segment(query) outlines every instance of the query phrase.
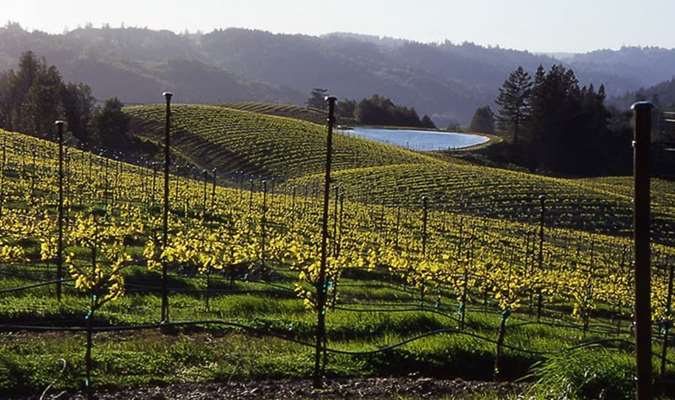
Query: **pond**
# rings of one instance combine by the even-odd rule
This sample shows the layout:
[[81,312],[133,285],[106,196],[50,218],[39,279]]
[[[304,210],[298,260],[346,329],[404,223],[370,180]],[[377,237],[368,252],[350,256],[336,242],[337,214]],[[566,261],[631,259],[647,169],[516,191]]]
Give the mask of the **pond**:
[[380,142],[395,145],[413,150],[422,151],[428,151],[465,148],[485,143],[489,141],[488,137],[477,135],[460,133],[406,129],[394,129],[361,127],[355,127],[348,129],[339,131],[343,134],[368,138]]

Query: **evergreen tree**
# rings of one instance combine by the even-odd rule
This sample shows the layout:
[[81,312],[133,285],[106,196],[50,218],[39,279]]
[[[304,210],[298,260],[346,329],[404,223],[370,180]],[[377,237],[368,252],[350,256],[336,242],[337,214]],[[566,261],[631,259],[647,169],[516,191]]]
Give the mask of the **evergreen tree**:
[[[497,121],[499,129],[512,133],[513,143],[517,144],[519,139],[519,135],[521,128],[530,116],[530,108],[529,99],[533,84],[531,77],[520,65],[507,79],[499,90],[499,94],[496,103],[498,107],[497,117]],[[543,67],[540,67],[543,73]]]
[[5,74],[0,74],[0,127],[3,127],[9,130],[13,130],[12,123],[11,115],[12,110],[11,95],[10,79],[9,72]]
[[[376,94],[359,102],[356,107],[355,116],[358,123],[366,125],[386,125],[397,126],[420,127],[425,126],[420,119],[418,114],[414,107],[410,108],[397,105],[390,99]],[[431,127],[434,123],[427,116],[426,126]]]
[[492,111],[489,106],[485,106],[477,109],[472,119],[470,126],[470,130],[473,132],[478,132],[490,134],[495,134],[495,120],[494,115]]
[[435,129],[437,128],[435,124],[431,118],[429,116],[425,114],[421,120],[421,123],[422,127],[431,129]]
[[327,106],[325,99],[328,93],[328,89],[318,88],[314,88],[311,92],[310,96],[306,102],[306,105],[310,108],[315,108],[321,110],[326,110]]
[[63,86],[62,95],[62,101],[63,113],[69,129],[72,134],[80,141],[86,143],[90,142],[92,138],[89,137],[89,130],[95,108],[95,99],[91,92],[91,88],[84,84],[79,84],[69,83]]
[[18,71],[11,70],[0,75],[0,127],[35,134],[45,134],[52,131],[54,121],[58,119],[65,119],[73,134],[81,140],[86,138],[89,123],[93,112],[95,101],[88,86],[83,84],[64,84],[60,74],[56,67],[48,65],[44,58],[39,59],[32,52],[28,51],[21,56]]
[[597,93],[593,85],[581,88],[573,71],[560,65],[554,65],[546,74],[541,68],[535,76],[535,83],[532,91],[531,105],[532,109],[530,127],[535,137],[535,141],[529,149],[538,167],[546,170],[575,175],[597,175],[607,168],[607,148],[612,145],[608,142],[608,126],[609,114],[604,104],[605,95],[603,86]]
[[336,113],[338,117],[345,118],[354,118],[357,105],[356,100],[344,99],[346,100],[339,100],[336,105]]
[[451,119],[449,122],[447,127],[446,130],[450,132],[461,132],[462,130],[461,124],[459,121],[455,119]]
[[123,103],[116,98],[111,98],[106,101],[101,109],[97,110],[93,120],[93,124],[99,141],[101,145],[107,148],[115,148],[119,149],[128,146],[130,139],[128,134],[130,125],[130,117],[122,111]]
[[39,64],[38,74],[34,79],[29,89],[21,106],[21,111],[24,121],[23,125],[27,131],[39,134],[46,134],[52,131],[53,122],[59,118],[62,110],[61,105],[61,94],[63,84],[58,70],[53,66],[47,67],[45,62]]

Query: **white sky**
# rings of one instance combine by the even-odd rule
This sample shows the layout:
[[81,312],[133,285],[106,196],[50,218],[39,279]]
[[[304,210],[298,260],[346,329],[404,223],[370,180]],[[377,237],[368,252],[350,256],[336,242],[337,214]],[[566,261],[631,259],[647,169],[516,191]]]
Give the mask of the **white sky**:
[[274,32],[320,34],[338,31],[370,34],[410,39],[426,42],[449,40],[458,43],[465,41],[533,51],[578,52],[604,48],[616,48],[626,45],[659,46],[675,49],[675,0],[629,1],[625,0],[335,0],[53,0],[0,0],[0,26],[6,21],[18,22],[26,28],[61,34],[65,28],[72,29],[90,22],[97,26],[107,23],[116,28],[123,22],[127,25],[177,31],[190,30],[207,32],[215,28],[240,27],[261,29]]

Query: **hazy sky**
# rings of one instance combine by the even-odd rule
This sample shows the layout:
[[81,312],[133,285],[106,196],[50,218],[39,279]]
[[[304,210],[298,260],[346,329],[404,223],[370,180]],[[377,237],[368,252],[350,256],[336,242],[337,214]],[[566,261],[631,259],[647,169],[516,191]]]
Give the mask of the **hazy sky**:
[[278,32],[317,34],[342,31],[397,37],[427,42],[447,40],[455,42],[471,41],[481,44],[539,51],[586,51],[601,48],[617,48],[623,45],[647,45],[675,48],[675,0],[654,0],[642,2],[634,0],[333,0],[30,0],[0,0],[0,18],[17,22],[28,28],[60,34],[66,27],[72,29],[90,22],[97,26],[107,22],[115,28],[121,24],[159,29],[202,31],[207,32],[215,28],[236,27],[254,28]]

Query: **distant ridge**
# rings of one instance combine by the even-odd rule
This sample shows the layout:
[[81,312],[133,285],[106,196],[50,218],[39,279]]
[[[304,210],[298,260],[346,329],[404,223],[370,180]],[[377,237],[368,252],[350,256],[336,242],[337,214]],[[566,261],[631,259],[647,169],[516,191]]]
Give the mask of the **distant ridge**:
[[601,50],[585,54],[537,54],[526,51],[481,46],[471,43],[422,43],[401,39],[346,33],[334,33],[321,36],[278,34],[255,30],[230,28],[203,34],[182,34],[138,28],[84,28],[57,35],[26,31],[16,24],[9,24],[0,29],[0,70],[14,67],[22,51],[32,50],[59,68],[66,80],[88,82],[99,99],[115,96],[129,104],[161,101],[160,92],[168,89],[176,92],[176,100],[191,103],[226,103],[255,102],[303,104],[309,92],[316,87],[326,88],[340,98],[360,99],[376,93],[390,98],[398,104],[415,107],[418,113],[431,115],[438,126],[446,126],[452,119],[467,123],[477,107],[493,104],[498,88],[510,72],[520,65],[533,72],[539,64],[546,66],[563,62],[574,69],[582,83],[605,84],[609,96],[616,97],[670,79],[675,69],[675,50],[629,47],[616,50]]

